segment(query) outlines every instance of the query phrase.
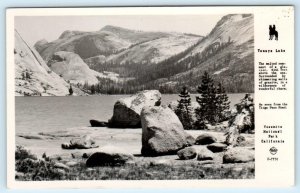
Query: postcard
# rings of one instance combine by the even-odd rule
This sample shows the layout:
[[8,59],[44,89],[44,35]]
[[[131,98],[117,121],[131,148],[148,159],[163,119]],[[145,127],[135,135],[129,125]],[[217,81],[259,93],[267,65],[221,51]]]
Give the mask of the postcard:
[[294,128],[294,6],[195,6],[191,7],[101,7],[79,8],[9,8],[6,13],[7,83],[7,187],[12,188],[203,188],[212,187],[288,187],[294,185],[295,159]]

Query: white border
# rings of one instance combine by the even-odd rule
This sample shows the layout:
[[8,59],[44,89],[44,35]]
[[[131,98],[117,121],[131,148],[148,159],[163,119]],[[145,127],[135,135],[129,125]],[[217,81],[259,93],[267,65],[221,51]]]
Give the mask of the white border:
[[[285,167],[264,167],[261,163],[266,164],[258,159],[264,155],[264,151],[260,150],[259,137],[259,133],[256,132],[256,163],[255,179],[239,180],[158,180],[139,180],[125,181],[121,180],[87,181],[51,181],[25,182],[15,181],[15,163],[14,159],[15,145],[15,108],[14,85],[14,57],[13,53],[14,41],[14,16],[62,16],[71,15],[75,16],[86,15],[184,15],[215,14],[250,13],[254,14],[255,20],[255,48],[257,48],[257,43],[261,41],[257,36],[258,30],[256,30],[258,23],[265,18],[274,17],[282,17],[287,14],[291,17],[287,26],[289,33],[292,37],[292,41],[290,40],[284,44],[292,53],[288,55],[287,61],[292,63],[292,67],[288,68],[293,74],[294,65],[293,61],[294,57],[294,29],[294,13],[294,8],[291,6],[257,6],[211,7],[129,7],[107,8],[29,8],[7,9],[6,18],[7,50],[7,186],[10,188],[24,188],[28,189],[35,188],[182,188],[233,187],[283,187],[292,186],[294,182],[294,108],[291,109],[292,114],[286,124],[291,127],[288,138],[291,143],[288,147],[286,156],[293,161],[287,163]],[[289,93],[289,101],[294,107],[294,84],[292,81]],[[284,175],[279,179],[272,179],[272,173],[277,173]],[[256,102],[259,98],[256,86],[255,92]],[[255,51],[255,67],[258,59]],[[290,80],[294,80],[294,75],[290,75]],[[288,172],[284,171],[286,168]]]

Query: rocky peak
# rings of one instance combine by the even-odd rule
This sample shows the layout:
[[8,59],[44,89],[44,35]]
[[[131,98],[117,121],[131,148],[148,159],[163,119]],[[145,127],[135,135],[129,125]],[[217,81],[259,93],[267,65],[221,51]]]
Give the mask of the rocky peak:
[[43,45],[48,43],[49,42],[45,39],[42,39],[38,41],[34,44],[37,45]]
[[102,27],[100,31],[104,31],[115,32],[121,31],[126,32],[134,32],[134,30],[132,30],[125,28],[120,27],[111,25],[107,25],[103,27],[103,29]]
[[55,73],[49,69],[39,54],[34,48],[30,47],[17,31],[15,29],[15,43],[14,50],[15,72],[15,94],[23,96],[35,96],[33,95],[42,96],[64,96],[69,94],[68,89],[69,85],[60,77]]
[[34,44],[34,48],[39,52],[46,48],[48,43],[49,42],[45,39],[42,39],[38,41]]
[[86,32],[79,31],[75,31],[67,30],[63,32],[59,37],[59,39],[63,39],[71,37],[71,36],[80,35]]

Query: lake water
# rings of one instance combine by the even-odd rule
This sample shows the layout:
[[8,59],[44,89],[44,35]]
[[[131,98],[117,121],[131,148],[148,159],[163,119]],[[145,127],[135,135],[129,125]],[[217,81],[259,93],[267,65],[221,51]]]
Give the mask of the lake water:
[[[88,96],[66,97],[15,97],[16,101],[16,133],[27,133],[38,132],[57,131],[74,127],[89,126],[89,120],[94,119],[106,121],[112,116],[114,103],[120,98],[124,97],[124,95],[102,95],[100,96]],[[231,103],[231,108],[243,98],[245,94],[229,94],[228,96]],[[179,99],[178,95],[162,95],[162,104],[167,104],[172,101]],[[195,95],[192,95],[192,101],[195,101]]]

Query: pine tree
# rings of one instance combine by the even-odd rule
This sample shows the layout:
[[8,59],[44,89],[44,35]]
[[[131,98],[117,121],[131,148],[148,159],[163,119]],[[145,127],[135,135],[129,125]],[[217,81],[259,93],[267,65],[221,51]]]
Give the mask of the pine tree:
[[230,102],[226,93],[225,89],[220,82],[217,87],[217,99],[216,118],[218,122],[223,121],[227,119],[226,112],[227,111],[230,109]]
[[91,93],[91,94],[95,94],[96,89],[95,91],[95,85],[91,85],[90,89]]
[[179,102],[176,110],[175,111],[176,114],[183,125],[184,129],[192,129],[193,127],[191,109],[191,98],[186,86],[183,86],[183,87],[179,95],[180,96],[180,100],[177,101]]
[[198,121],[198,126],[204,126],[205,122],[209,122],[209,123],[213,124],[217,123],[216,118],[217,98],[216,89],[214,85],[214,81],[213,80],[206,71],[205,71],[202,77],[202,81],[200,86],[198,86],[198,88],[197,92],[201,94],[201,96],[200,97],[196,97],[196,101],[198,102],[200,106],[198,110],[197,111]]
[[69,90],[69,95],[73,95],[73,90],[71,84]]
[[30,73],[27,71],[26,72],[26,79],[31,79]]

